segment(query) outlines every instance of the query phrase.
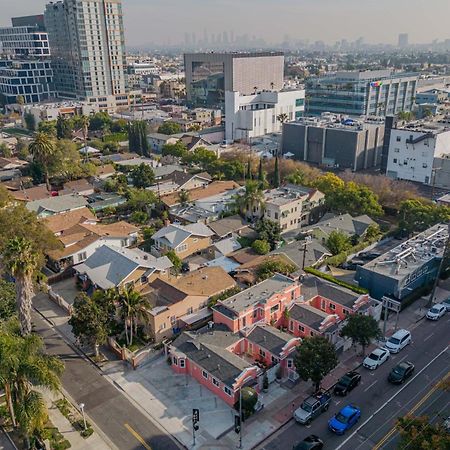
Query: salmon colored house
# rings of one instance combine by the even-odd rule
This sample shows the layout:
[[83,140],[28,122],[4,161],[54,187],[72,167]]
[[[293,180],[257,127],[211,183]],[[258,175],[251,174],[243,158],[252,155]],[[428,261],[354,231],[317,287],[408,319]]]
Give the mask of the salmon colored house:
[[264,372],[260,367],[233,353],[241,344],[242,336],[232,333],[223,326],[218,326],[195,334],[191,332],[185,332],[175,340],[169,348],[172,368],[177,374],[188,374],[219,397],[229,405],[233,407],[238,399],[240,387],[252,386],[258,389],[257,379]]
[[257,323],[261,323],[270,324],[276,327],[283,325],[285,311],[291,303],[300,297],[300,287],[297,281],[280,274],[277,274],[272,277],[225,300],[219,301],[213,308],[213,317],[214,323],[224,325],[233,332],[238,332]]
[[337,315],[340,320],[344,320],[350,315],[356,313],[370,313],[374,316],[374,312],[369,309],[379,309],[380,302],[374,300],[367,294],[359,294],[315,276],[309,275],[303,278],[301,288],[302,300],[317,309],[328,315]]

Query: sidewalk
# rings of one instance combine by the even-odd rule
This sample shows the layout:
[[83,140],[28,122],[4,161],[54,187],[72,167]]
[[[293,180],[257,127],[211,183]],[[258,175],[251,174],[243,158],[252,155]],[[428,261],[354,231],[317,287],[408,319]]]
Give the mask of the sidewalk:
[[[200,424],[200,429],[197,434],[196,447],[192,446],[192,430],[190,421],[183,417],[177,418],[174,409],[177,405],[166,404],[166,398],[159,398],[146,388],[146,382],[142,382],[142,373],[150,370],[150,365],[145,365],[141,368],[134,371],[121,361],[110,361],[103,365],[102,369],[105,377],[113,384],[119,387],[147,416],[151,421],[159,424],[161,428],[180,439],[186,447],[204,450],[225,449],[237,448],[239,436],[234,432],[231,419],[229,429],[219,437],[216,433],[210,433]],[[280,389],[278,398],[273,399],[269,406],[253,416],[244,424],[246,437],[242,448],[249,450],[253,448],[293,418],[292,413],[306,397],[312,394],[312,383],[301,381],[294,385],[288,381],[279,386],[273,385],[269,390]],[[426,313],[428,296],[418,300],[399,315],[397,327],[395,314],[391,313],[386,324],[386,337],[392,335],[395,329],[405,328],[411,331],[420,324]],[[45,294],[38,294],[35,299],[34,304],[43,316],[50,320],[67,341],[73,344],[75,339],[67,322],[69,318],[64,311],[50,300]],[[330,389],[343,374],[360,366],[363,359],[360,354],[360,349],[353,346],[341,355],[339,364],[323,381],[322,385],[324,389]],[[438,287],[435,298],[437,302],[445,298],[450,294],[447,290]],[[224,413],[216,418],[209,418],[223,423],[216,423],[223,427]],[[365,352],[370,352],[377,344],[373,344],[367,348]],[[86,446],[86,441],[83,440],[84,448],[92,448]],[[384,329],[383,320],[379,328]],[[94,447],[100,449],[106,447]]]
[[85,439],[80,434],[71,424],[68,420],[53,403],[55,401],[63,397],[51,393],[47,391],[44,395],[48,410],[50,420],[59,431],[70,443],[73,450],[111,450],[111,446],[104,442],[97,432],[95,432],[89,437]]

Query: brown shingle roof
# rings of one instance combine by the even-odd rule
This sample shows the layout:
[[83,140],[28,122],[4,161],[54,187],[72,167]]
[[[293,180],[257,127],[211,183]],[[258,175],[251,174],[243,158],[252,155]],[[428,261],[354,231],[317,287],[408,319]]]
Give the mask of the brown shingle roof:
[[[236,182],[232,181],[216,181],[203,188],[194,189],[189,191],[189,195],[190,201],[194,201],[198,200],[212,196],[231,190],[239,188],[239,186]],[[178,192],[176,193],[170,194],[162,197],[162,201],[169,207],[177,205],[180,201]]]
[[31,201],[40,200],[51,197],[51,193],[47,189],[46,185],[39,185],[41,186],[36,186],[24,190],[20,190],[15,192],[11,194],[14,199],[21,201]]
[[96,221],[95,215],[86,207],[56,215],[51,216],[44,219],[43,222],[53,233],[60,233],[71,228],[78,223],[82,223],[88,220],[91,221]]

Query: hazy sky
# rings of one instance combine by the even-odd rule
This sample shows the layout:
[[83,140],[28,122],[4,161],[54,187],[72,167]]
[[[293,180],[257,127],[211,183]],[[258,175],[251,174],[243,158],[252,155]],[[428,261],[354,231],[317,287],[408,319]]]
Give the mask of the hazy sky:
[[[169,38],[171,43],[183,41],[185,32],[197,32],[197,38],[202,36],[205,27],[210,34],[225,31],[241,34],[257,35],[271,41],[280,42],[287,33],[293,38],[298,38],[331,42],[344,38],[351,40],[364,36],[368,42],[378,42],[395,43],[399,32],[407,32],[411,43],[418,42],[430,42],[434,39],[442,40],[450,37],[450,29],[448,25],[450,17],[450,0],[123,0],[126,32],[126,42],[128,46],[141,45],[149,43],[165,43]],[[0,26],[9,25],[10,16],[33,14],[42,12],[47,0],[0,0]]]

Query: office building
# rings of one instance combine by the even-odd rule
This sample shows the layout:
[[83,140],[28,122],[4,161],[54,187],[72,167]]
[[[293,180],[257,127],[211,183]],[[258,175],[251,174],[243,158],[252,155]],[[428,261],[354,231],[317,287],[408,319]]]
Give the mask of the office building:
[[401,301],[416,290],[433,282],[437,275],[439,265],[443,256],[449,232],[447,224],[438,224],[434,226],[392,249],[375,259],[362,266],[357,267],[355,279],[361,287],[368,289],[371,296],[376,299],[381,300],[384,295],[396,300]]
[[20,95],[25,103],[40,102],[54,96],[53,75],[50,59],[50,51],[48,37],[44,27],[43,16],[13,17],[11,27],[0,28],[0,40],[3,56],[0,60],[0,94],[4,103],[9,104],[15,103]]
[[294,159],[323,166],[350,169],[354,171],[377,167],[380,163],[384,132],[384,121],[380,118],[374,118],[363,120],[343,119],[331,114],[325,114],[319,118],[305,118],[298,121],[284,124],[282,136],[282,153],[286,155],[290,153]]
[[443,118],[432,121],[417,121],[398,126],[392,129],[390,138],[386,174],[392,178],[413,181],[430,185],[450,187],[450,174],[448,164],[450,156],[450,117]]
[[124,95],[126,91],[125,62],[125,47],[121,0],[64,0],[47,4],[45,12],[45,23],[49,36],[50,46],[52,50],[55,85],[59,97],[82,99],[100,98],[108,96]]
[[354,116],[369,115],[376,115],[383,116],[396,114],[401,111],[409,111],[413,108],[418,77],[416,74],[396,73],[386,70],[376,70],[374,71],[345,71],[332,73],[328,75],[309,79],[306,84],[307,110],[308,115],[320,115],[324,112],[330,112]]
[[253,138],[262,136],[269,133],[280,132],[283,124],[278,120],[279,114],[286,114],[288,120],[290,121],[301,118],[304,114],[305,94],[304,88],[297,90],[267,91],[258,92],[256,94],[244,95],[239,92],[225,91],[225,137],[227,141],[243,140],[247,142]]
[[196,53],[184,55],[187,101],[196,106],[211,106],[224,108],[225,96],[225,91],[234,91],[239,92],[243,95],[248,95],[267,90],[280,91],[283,87],[284,55],[279,52],[263,52],[259,53]]
[[409,43],[409,37],[407,33],[400,33],[398,37],[398,45],[401,49],[402,48],[408,47]]

